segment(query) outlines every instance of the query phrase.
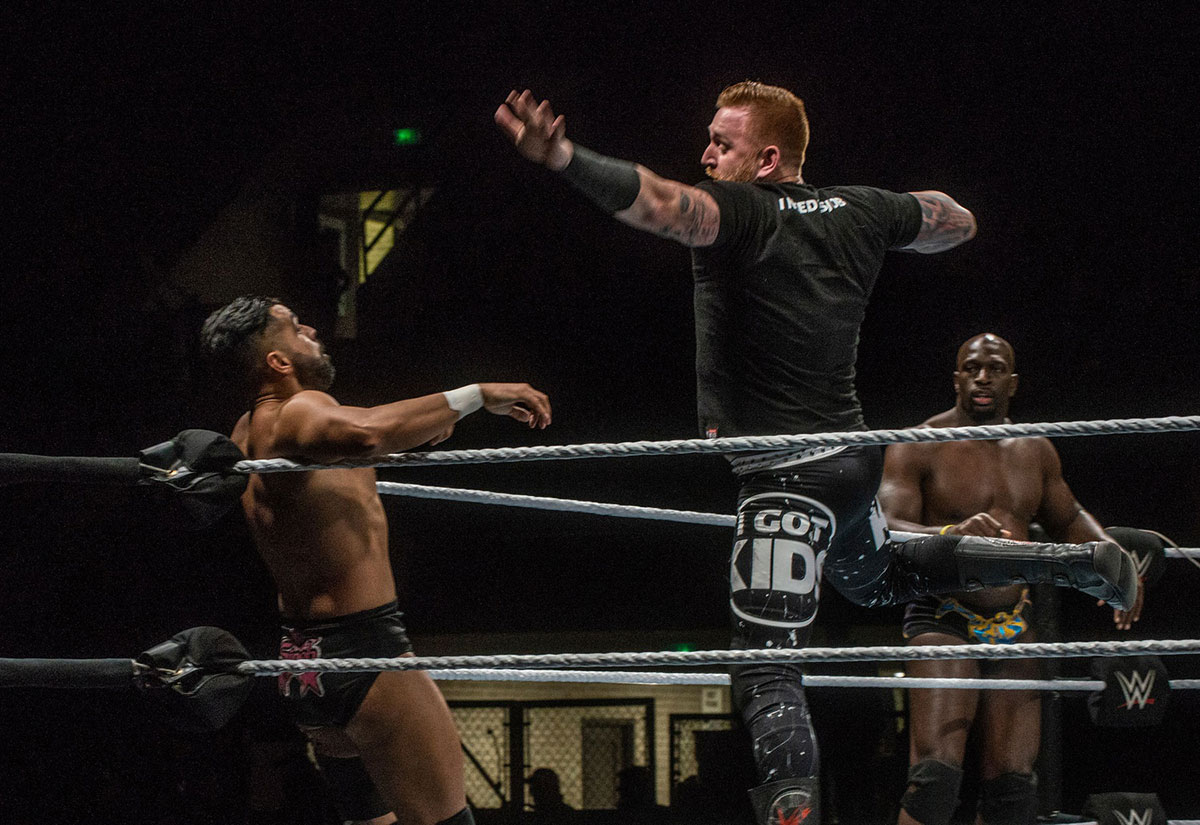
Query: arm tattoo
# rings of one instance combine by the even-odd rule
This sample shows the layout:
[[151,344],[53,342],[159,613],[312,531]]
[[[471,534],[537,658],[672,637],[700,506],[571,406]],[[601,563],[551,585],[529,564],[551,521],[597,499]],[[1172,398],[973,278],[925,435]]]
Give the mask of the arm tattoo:
[[911,193],[917,198],[922,214],[922,224],[917,237],[908,248],[921,252],[940,252],[954,247],[968,240],[974,236],[976,228],[975,220],[972,214],[947,196],[939,192],[927,191]]
[[714,210],[701,198],[692,197],[685,191],[680,191],[676,209],[664,216],[660,224],[652,228],[655,234],[681,243],[689,247],[710,245],[714,242],[717,234]]

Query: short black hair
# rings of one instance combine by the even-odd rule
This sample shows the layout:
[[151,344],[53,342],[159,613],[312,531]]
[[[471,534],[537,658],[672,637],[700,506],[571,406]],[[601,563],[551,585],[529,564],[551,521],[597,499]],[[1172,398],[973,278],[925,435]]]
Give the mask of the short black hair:
[[[216,373],[224,373],[223,377],[227,379],[233,377],[243,381],[249,380],[254,366],[254,344],[267,328],[271,320],[271,308],[281,302],[274,298],[254,295],[240,297],[210,314],[203,324],[200,335],[201,347]],[[229,375],[230,370],[236,372],[236,376]]]

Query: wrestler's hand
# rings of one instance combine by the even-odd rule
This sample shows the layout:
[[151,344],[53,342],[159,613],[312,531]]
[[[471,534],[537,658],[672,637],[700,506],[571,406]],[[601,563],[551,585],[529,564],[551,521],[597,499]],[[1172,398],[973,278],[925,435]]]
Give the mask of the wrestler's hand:
[[[1144,605],[1145,585],[1145,577],[1139,577],[1139,584],[1138,593],[1134,605],[1127,611],[1113,610],[1113,621],[1118,630],[1129,630],[1134,622],[1138,621]],[[1108,604],[1101,599],[1097,605],[1102,606]]]
[[547,396],[526,383],[480,383],[480,388],[483,399],[483,406],[488,412],[498,415],[505,415],[528,424],[530,428],[538,428],[543,429],[551,423],[551,406]]
[[563,116],[555,116],[548,101],[537,102],[529,90],[519,93],[514,90],[506,97],[505,103],[496,110],[495,120],[523,156],[554,171],[560,171],[567,166],[573,155],[573,145],[565,137],[565,120]]
[[950,527],[945,532],[949,534],[967,535],[972,536],[1010,538],[1012,533],[1003,527],[1002,523],[991,515],[985,512],[980,512]]
[[444,430],[436,435],[427,442],[427,446],[434,446],[447,440],[454,433],[454,424],[451,424]]

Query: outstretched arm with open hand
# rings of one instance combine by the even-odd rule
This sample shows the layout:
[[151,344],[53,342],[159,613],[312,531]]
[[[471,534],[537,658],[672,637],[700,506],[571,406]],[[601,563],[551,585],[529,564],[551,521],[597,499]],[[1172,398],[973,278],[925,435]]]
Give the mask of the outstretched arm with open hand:
[[554,113],[548,101],[538,102],[529,90],[519,93],[513,90],[495,113],[496,122],[524,157],[562,175],[594,203],[626,224],[676,241],[688,247],[709,246],[715,242],[720,224],[720,214],[715,200],[705,190],[661,177],[641,165],[600,155],[574,143],[565,137],[565,118]]

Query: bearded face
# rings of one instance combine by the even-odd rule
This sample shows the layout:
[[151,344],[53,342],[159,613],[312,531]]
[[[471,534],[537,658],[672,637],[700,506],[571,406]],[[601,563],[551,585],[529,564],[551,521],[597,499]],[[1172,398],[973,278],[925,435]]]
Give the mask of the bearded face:
[[701,158],[706,174],[715,180],[734,182],[751,182],[757,180],[760,169],[760,153],[765,146],[752,129],[751,112],[747,106],[721,107],[716,113],[708,128],[710,141]]
[[734,182],[752,182],[756,180],[759,166],[757,156],[750,156],[739,159],[732,163],[728,160],[720,166],[714,166],[706,167],[705,171],[708,176],[714,180]]
[[335,368],[329,355],[323,351],[316,355],[297,353],[293,355],[293,362],[297,379],[303,388],[323,391],[327,391],[332,385],[336,372]]

